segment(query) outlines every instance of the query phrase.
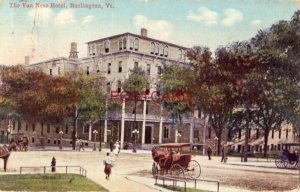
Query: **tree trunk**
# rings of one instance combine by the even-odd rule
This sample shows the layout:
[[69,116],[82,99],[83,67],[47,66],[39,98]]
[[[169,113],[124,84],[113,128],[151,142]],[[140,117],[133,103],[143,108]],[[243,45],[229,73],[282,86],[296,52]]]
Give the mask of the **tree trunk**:
[[263,156],[266,157],[267,155],[267,147],[268,143],[269,129],[266,129],[264,132],[264,152]]
[[218,137],[217,148],[217,154],[219,157],[220,153],[220,149],[222,138],[222,131],[220,131],[217,136]]

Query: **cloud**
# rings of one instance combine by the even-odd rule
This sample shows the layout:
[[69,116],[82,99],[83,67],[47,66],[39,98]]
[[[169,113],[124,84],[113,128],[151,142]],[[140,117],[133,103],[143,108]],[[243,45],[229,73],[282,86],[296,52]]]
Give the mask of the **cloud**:
[[48,22],[51,17],[53,13],[53,11],[49,8],[38,8],[36,9],[32,9],[29,11],[28,12],[28,16],[32,18],[34,18],[37,20],[35,21]]
[[255,27],[256,27],[262,24],[262,21],[257,19],[255,20],[254,20],[250,22],[250,26]]
[[94,18],[94,16],[92,15],[87,15],[89,16],[85,16],[82,21],[83,24],[86,24],[91,22]]
[[138,28],[144,28],[148,29],[149,33],[152,36],[162,40],[169,40],[170,37],[172,32],[173,26],[173,24],[165,20],[154,20],[150,19],[145,16],[141,15],[136,15],[133,19],[133,21]]
[[224,12],[226,17],[221,21],[222,25],[229,26],[235,25],[234,24],[242,21],[243,20],[243,16],[242,12],[239,11],[235,9],[231,8],[227,8]]
[[74,14],[74,11],[73,10],[69,10],[65,9],[67,10],[63,10],[58,13],[55,17],[55,19],[54,24],[58,26],[63,25],[75,23],[76,21]]
[[205,25],[210,26],[217,25],[218,23],[218,13],[211,10],[206,7],[200,7],[195,11],[191,11],[187,17],[187,19],[193,21],[201,23]]
[[300,0],[291,0],[292,2],[299,3],[300,5]]

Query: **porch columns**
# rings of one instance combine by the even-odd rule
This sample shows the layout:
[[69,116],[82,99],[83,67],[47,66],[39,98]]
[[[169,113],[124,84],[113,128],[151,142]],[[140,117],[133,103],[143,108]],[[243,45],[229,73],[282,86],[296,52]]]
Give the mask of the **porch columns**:
[[194,124],[194,117],[192,117],[190,125],[190,138],[189,142],[192,143],[193,143],[193,138]]
[[123,100],[122,103],[122,110],[121,125],[121,134],[120,145],[123,150],[124,137],[125,123],[125,100]]
[[178,141],[178,130],[179,129],[175,128],[175,141],[173,142],[177,143]]
[[163,122],[162,124],[163,119],[162,114],[163,108],[161,104],[160,113],[160,117],[159,132],[159,144],[163,143],[162,142],[162,126]]
[[91,141],[92,137],[92,123],[89,123],[89,131],[88,140]]
[[[148,101],[144,100],[143,111],[143,117],[142,132],[142,144],[145,144],[145,133],[146,119],[146,108],[147,102]],[[151,140],[152,142],[152,137]]]
[[104,126],[104,143],[107,143],[107,120],[105,117]]

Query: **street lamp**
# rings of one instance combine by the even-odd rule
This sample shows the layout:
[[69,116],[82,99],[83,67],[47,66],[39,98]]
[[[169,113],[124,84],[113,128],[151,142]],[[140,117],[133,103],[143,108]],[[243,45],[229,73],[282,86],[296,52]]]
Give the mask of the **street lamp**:
[[132,132],[132,133],[134,136],[134,143],[133,152],[136,152],[136,139],[139,133],[140,132],[136,129],[135,128]]
[[98,134],[98,131],[96,130],[93,131],[94,137],[94,144],[93,151],[96,151],[96,134]]
[[177,133],[177,136],[180,144],[182,135],[179,131],[179,133]]
[[217,153],[216,154],[218,155],[218,147],[219,149],[218,144],[218,140],[219,140],[217,136],[213,139],[215,140],[216,151]]
[[60,135],[60,142],[59,149],[62,150],[62,137],[63,133],[62,129],[59,133]]
[[13,127],[12,121],[10,119],[8,123],[7,136],[7,145],[9,142],[9,132],[10,134]]

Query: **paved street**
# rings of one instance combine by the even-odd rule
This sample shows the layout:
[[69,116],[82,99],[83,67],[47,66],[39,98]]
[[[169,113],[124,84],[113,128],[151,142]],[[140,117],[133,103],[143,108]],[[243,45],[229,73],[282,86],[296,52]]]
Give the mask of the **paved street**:
[[[109,181],[106,180],[103,171],[104,167],[102,161],[108,149],[103,149],[102,152],[95,152],[88,148],[85,152],[72,151],[69,149],[64,149],[64,151],[39,151],[17,152],[12,152],[11,156],[8,163],[8,174],[15,173],[19,173],[19,166],[50,166],[52,157],[56,157],[57,166],[62,165],[77,165],[81,166],[87,170],[87,176],[91,179],[113,192],[123,191],[131,191],[129,192],[140,191],[146,192],[155,191],[167,191],[154,185],[154,180],[151,176],[151,172],[152,160],[150,151],[139,151],[135,154],[130,151],[122,151],[116,161],[116,164],[112,171],[112,175]],[[202,170],[201,179],[206,179],[215,180],[220,182],[220,191],[236,192],[245,191],[289,191],[296,188],[298,180],[297,170],[282,170],[274,167],[274,162],[258,161],[250,159],[250,162],[241,164],[239,158],[229,158],[228,164],[219,163],[220,157],[213,157],[212,161],[208,161],[207,157],[199,156],[192,157],[199,162]],[[199,187],[206,190],[212,190],[217,187],[207,183],[199,183]],[[27,170],[31,172],[42,172],[42,170]],[[64,172],[65,170],[56,169],[59,172]],[[3,173],[3,168],[1,163],[1,173]],[[78,173],[80,170],[72,170]]]

